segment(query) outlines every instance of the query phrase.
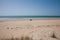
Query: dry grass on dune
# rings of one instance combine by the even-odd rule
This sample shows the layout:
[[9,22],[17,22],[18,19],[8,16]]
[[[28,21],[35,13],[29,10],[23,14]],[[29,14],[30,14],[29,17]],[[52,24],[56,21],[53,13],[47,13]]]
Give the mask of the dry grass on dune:
[[32,40],[34,39],[27,37],[29,36],[23,37],[23,36],[20,38],[13,38],[13,37],[9,39],[7,39],[9,38],[5,39],[4,38],[0,40]]

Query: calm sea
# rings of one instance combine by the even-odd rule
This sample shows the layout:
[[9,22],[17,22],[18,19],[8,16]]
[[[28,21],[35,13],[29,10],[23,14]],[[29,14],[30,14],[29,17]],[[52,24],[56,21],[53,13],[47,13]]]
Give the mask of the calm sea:
[[60,18],[60,16],[0,16],[0,18]]

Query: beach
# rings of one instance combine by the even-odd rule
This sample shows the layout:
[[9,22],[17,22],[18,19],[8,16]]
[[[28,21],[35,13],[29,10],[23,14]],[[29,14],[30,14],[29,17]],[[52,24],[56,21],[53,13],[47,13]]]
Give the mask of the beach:
[[[44,34],[46,37],[50,37],[53,34],[53,32],[55,33],[57,39],[54,40],[59,40],[60,39],[60,36],[59,36],[60,35],[60,18],[22,18],[22,19],[18,19],[18,18],[17,19],[0,19],[0,39],[3,39],[3,38],[12,38],[13,37],[13,38],[21,38],[21,36],[29,36],[29,37],[32,37],[35,38],[36,40],[38,40],[39,38],[43,37]],[[38,35],[37,37],[35,35]],[[35,37],[33,37],[34,35]],[[47,38],[46,40],[48,40]],[[53,40],[52,38],[51,40]],[[42,36],[40,37],[40,36]],[[46,34],[46,35],[45,34]],[[39,36],[40,35],[40,36]]]

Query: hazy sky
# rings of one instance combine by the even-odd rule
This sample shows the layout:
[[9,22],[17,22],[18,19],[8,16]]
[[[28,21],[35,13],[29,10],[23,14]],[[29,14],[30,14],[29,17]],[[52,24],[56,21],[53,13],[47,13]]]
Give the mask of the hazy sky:
[[56,16],[60,16],[60,0],[0,0],[0,16],[20,16],[24,15],[22,16],[27,15],[27,16],[30,15],[28,16],[32,15],[36,15],[43,16],[44,15],[49,16],[53,16],[51,15]]

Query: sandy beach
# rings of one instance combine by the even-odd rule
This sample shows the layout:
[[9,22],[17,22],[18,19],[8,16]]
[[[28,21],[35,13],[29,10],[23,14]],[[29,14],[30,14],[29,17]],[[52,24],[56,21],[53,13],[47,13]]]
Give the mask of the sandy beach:
[[[54,34],[53,33],[56,35],[56,39],[50,39],[51,40],[60,40],[60,18],[45,18],[47,19],[42,18],[44,19],[36,18],[27,19],[29,18],[25,19],[8,19],[10,20],[4,19],[0,19],[0,39],[7,38],[13,38],[11,37],[16,38],[20,38],[22,36],[29,36],[31,39],[33,36],[34,40],[39,40],[39,38],[44,38],[46,35],[46,37],[50,37]],[[47,39],[42,39],[44,40],[48,40],[49,38]],[[36,35],[37,35],[37,36],[36,37]]]

